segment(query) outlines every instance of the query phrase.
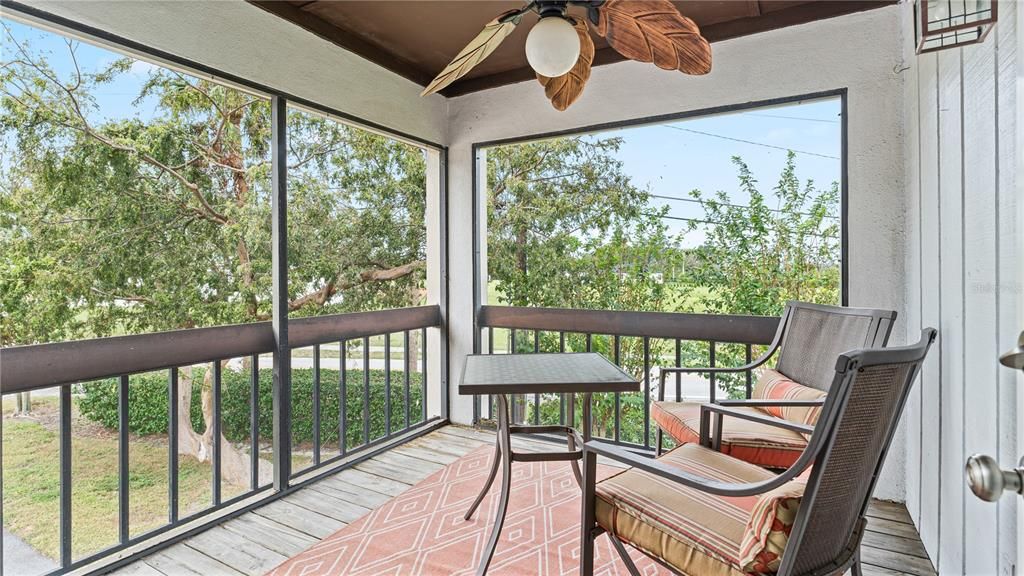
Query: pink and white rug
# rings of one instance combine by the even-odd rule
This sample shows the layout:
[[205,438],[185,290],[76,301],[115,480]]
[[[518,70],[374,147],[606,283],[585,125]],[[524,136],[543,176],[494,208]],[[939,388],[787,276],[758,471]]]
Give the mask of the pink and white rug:
[[[412,575],[470,575],[475,573],[496,513],[501,481],[500,474],[472,520],[464,521],[463,516],[485,481],[489,470],[494,448],[483,446],[437,472],[387,503],[274,569],[269,576]],[[503,530],[488,573],[495,576],[578,575],[580,492],[567,462],[530,463],[516,462],[513,466],[513,489]],[[627,571],[605,535],[597,540],[595,574],[605,576],[628,575]],[[659,576],[669,573],[638,552],[630,551],[643,575]],[[614,474],[616,469],[599,465],[599,478]]]

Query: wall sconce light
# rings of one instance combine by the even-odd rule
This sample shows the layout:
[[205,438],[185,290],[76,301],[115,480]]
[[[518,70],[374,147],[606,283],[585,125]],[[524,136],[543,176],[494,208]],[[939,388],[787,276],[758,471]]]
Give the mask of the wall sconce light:
[[916,52],[920,54],[982,42],[997,21],[997,0],[919,0],[916,6],[917,15],[916,26],[918,42]]

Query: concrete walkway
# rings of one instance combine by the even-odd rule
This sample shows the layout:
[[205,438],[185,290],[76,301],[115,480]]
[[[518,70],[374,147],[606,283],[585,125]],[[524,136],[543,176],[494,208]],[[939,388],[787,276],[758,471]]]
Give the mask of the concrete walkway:
[[4,556],[3,567],[3,576],[38,576],[53,571],[59,567],[55,562],[41,554],[5,529],[3,529],[3,552]]

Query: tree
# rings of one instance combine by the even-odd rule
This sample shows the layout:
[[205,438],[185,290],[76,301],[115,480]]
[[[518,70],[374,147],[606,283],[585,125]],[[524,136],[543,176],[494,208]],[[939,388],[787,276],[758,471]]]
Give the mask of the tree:
[[649,193],[632,185],[616,155],[622,138],[568,137],[488,149],[488,273],[503,301],[510,305],[638,310],[660,308],[666,293],[657,273],[676,264],[682,253],[660,220],[663,213],[649,208]]
[[[154,107],[151,115],[104,117],[95,95],[132,71],[134,61],[123,57],[98,70],[85,70],[77,59],[78,44],[68,40],[66,55],[73,71],[61,77],[43,54],[15,37],[5,25],[4,61],[0,67],[3,138],[16,162],[4,162],[0,216],[14,225],[4,239],[5,256],[0,283],[6,316],[0,316],[0,327],[22,327],[43,312],[66,330],[61,336],[100,336],[259,321],[270,317],[271,268],[269,182],[270,109],[267,100],[222,85],[156,67],[149,71],[135,103]],[[403,305],[423,298],[425,169],[422,150],[312,114],[289,111],[290,265],[290,309],[296,316]],[[189,370],[183,370],[179,400],[179,450],[204,460],[211,451],[210,369],[202,382],[205,433],[195,433],[188,420],[192,381]],[[221,438],[225,480],[237,483],[248,482],[247,459]],[[17,329],[4,344],[44,341],[53,335]]]
[[[694,189],[690,196],[700,201],[704,214],[701,220],[712,223],[706,226],[704,241],[694,252],[688,271],[687,285],[697,303],[711,313],[780,316],[786,301],[791,299],[827,304],[838,304],[840,300],[840,252],[839,183],[835,181],[822,190],[811,180],[801,183],[796,174],[795,153],[789,152],[778,182],[769,195],[762,193],[754,176],[740,157],[733,157],[733,163],[737,166],[740,192],[750,198],[747,203],[734,202],[728,194],[721,191],[712,195]],[[744,363],[740,347],[728,347],[720,350],[718,360],[723,365],[739,365]],[[741,377],[721,376],[723,387],[733,396],[741,396]],[[691,223],[691,231],[697,230],[699,224]]]
[[[703,215],[691,222],[688,232],[705,234],[699,247],[682,250],[679,240],[668,235],[662,219],[666,210],[656,211],[649,206],[649,195],[632,184],[616,156],[621,138],[576,137],[504,146],[488,150],[489,203],[489,274],[501,299],[511,305],[736,314],[779,315],[787,298],[835,304],[839,300],[838,183],[821,190],[812,182],[801,183],[796,175],[795,156],[790,153],[777,185],[765,195],[747,165],[736,156],[741,198],[734,201],[725,191],[709,195],[696,189],[691,195],[702,205]],[[620,363],[637,378],[644,378],[643,345],[641,339],[620,339]],[[683,365],[700,366],[708,364],[707,343],[684,342],[681,349]],[[608,434],[614,408],[610,398],[595,398],[596,432]],[[746,351],[742,346],[718,345],[717,360],[721,365],[741,365]],[[654,340],[649,350],[655,366],[675,359],[668,342]],[[643,410],[622,398],[623,425],[634,427]],[[721,377],[719,382],[733,397],[743,394],[743,377]],[[592,337],[591,348],[612,357],[612,339]],[[558,350],[557,335],[543,335],[541,349]],[[533,341],[521,337],[516,343],[521,352],[533,351]],[[580,350],[583,344],[570,336],[570,348]]]
[[[617,310],[663,310],[670,307],[674,293],[664,281],[665,272],[680,266],[684,255],[675,238],[670,237],[662,219],[667,209],[655,210],[649,206],[649,193],[633,185],[616,156],[622,138],[596,138],[583,136],[553,139],[488,149],[488,275],[503,302],[512,305]],[[643,372],[643,342],[637,338],[620,341],[620,364],[639,378]],[[614,396],[595,396],[595,422],[609,424],[614,420]],[[540,337],[541,350],[559,350],[559,335],[547,332]],[[591,341],[591,348],[612,358],[611,340],[598,338]],[[568,346],[576,350],[584,350],[583,335],[569,335]],[[521,351],[533,351],[533,342],[522,337],[516,342]],[[523,402],[515,402],[514,417],[521,420],[526,416]]]
[[[695,189],[690,196],[700,201],[704,211],[703,220],[714,223],[707,227],[704,243],[694,252],[694,262],[689,271],[689,282],[694,285],[710,286],[716,289],[703,297],[703,303],[713,312],[733,314],[780,315],[785,301],[792,299],[836,305],[839,301],[840,221],[837,214],[839,203],[839,183],[834,181],[828,188],[819,189],[812,180],[802,184],[796,175],[795,154],[789,151],[784,169],[770,195],[761,192],[753,175],[740,157],[734,157],[733,162],[737,167],[741,193],[749,197],[748,205],[735,204],[725,192],[709,195]],[[698,225],[693,223],[690,230],[695,230]]]

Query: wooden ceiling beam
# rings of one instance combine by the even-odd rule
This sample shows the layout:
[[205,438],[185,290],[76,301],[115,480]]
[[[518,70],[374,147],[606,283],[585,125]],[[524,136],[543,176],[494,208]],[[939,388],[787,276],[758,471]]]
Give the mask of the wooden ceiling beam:
[[433,74],[422,70],[413,64],[358,36],[341,29],[306,11],[292,4],[275,0],[247,0],[252,4],[274,15],[291,22],[324,39],[418,84],[424,86],[433,79]]
[[[747,5],[751,16],[704,25],[700,31],[711,43],[886,6],[899,0],[862,0],[790,2],[780,0],[773,8],[771,0],[748,0]],[[272,14],[294,23],[318,36],[425,87],[438,71],[425,69],[358,35],[335,26],[306,10],[315,0],[300,4],[271,0],[246,0]],[[479,77],[462,78],[441,92],[445,97],[454,97],[507,84],[534,79],[536,74],[527,66]],[[598,66],[622,61],[626,59],[609,47],[596,50],[593,66]]]
[[[773,30],[785,27],[877,8],[899,2],[896,0],[854,0],[856,1],[837,2],[823,1],[810,3],[772,12],[762,12],[761,16],[738,19],[706,26],[701,29],[702,35],[711,43]],[[441,92],[445,97],[454,97],[507,84],[519,82],[535,78],[535,73],[528,66],[488,76],[461,79]],[[593,66],[609,64],[626,60],[623,56],[609,46],[596,50]]]

